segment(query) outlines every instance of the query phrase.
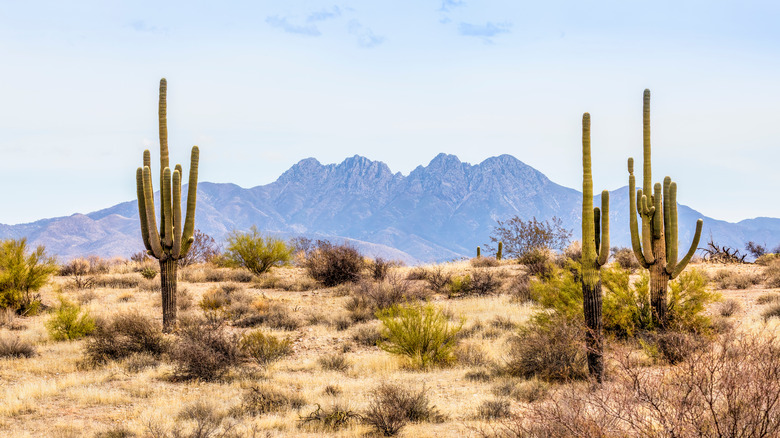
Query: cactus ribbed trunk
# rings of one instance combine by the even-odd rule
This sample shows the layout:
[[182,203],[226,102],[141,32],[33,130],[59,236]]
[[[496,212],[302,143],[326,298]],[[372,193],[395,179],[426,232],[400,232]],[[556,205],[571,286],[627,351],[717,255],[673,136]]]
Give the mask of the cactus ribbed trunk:
[[667,288],[670,277],[666,270],[666,258],[665,251],[666,245],[663,237],[654,241],[653,250],[656,255],[656,262],[649,267],[650,275],[649,289],[651,300],[651,306],[653,310],[655,321],[661,329],[665,329],[667,324]]
[[[604,376],[603,353],[603,342],[602,331],[603,327],[602,318],[602,287],[600,279],[595,284],[591,285],[587,282],[583,282],[584,313],[586,325],[586,342],[588,367],[590,376],[595,379],[598,383],[602,383]],[[598,271],[594,271],[593,274],[598,279]]]
[[169,258],[165,260],[160,260],[162,305],[163,315],[163,332],[170,333],[176,329],[177,319],[177,268],[178,264],[177,260]]

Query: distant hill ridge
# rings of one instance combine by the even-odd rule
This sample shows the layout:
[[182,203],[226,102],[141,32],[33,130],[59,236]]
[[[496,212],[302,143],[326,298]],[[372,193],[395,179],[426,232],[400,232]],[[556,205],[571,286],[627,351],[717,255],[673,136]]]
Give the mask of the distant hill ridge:
[[[314,158],[303,159],[285,172],[273,183],[246,189],[231,183],[199,183],[196,227],[220,241],[233,229],[245,230],[255,224],[262,231],[288,237],[300,235],[337,241],[348,239],[367,254],[403,260],[409,263],[440,261],[473,256],[477,246],[486,243],[497,220],[513,217],[547,219],[556,215],[579,238],[581,192],[551,182],[545,175],[510,155],[491,157],[475,165],[461,162],[455,155],[438,154],[427,166],[418,166],[407,176],[392,172],[385,163],[356,155],[338,164],[322,164]],[[0,238],[27,236],[33,244],[44,244],[49,251],[63,258],[92,254],[125,257],[142,249],[136,200],[132,200],[98,211],[16,225],[0,225]],[[780,233],[780,218],[758,218],[732,223],[705,217],[702,246],[711,234],[716,242],[741,249],[748,239],[774,246]],[[628,230],[628,188],[624,187],[611,192],[611,243],[616,246],[630,246]],[[689,245],[696,219],[704,216],[682,204],[679,208],[679,236],[682,247]]]

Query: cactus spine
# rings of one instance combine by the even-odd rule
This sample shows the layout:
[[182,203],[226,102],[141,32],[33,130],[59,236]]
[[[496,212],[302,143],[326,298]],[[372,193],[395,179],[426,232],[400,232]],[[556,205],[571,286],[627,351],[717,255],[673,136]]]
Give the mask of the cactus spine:
[[477,253],[476,257],[479,258],[481,257],[481,249],[478,245],[477,249]]
[[609,194],[607,190],[602,191],[601,204],[601,210],[597,207],[593,208],[593,187],[591,167],[590,128],[590,113],[584,113],[582,120],[583,199],[582,204],[582,271],[581,280],[584,303],[584,315],[587,329],[586,336],[587,357],[589,373],[597,382],[602,383],[604,372],[603,358],[602,311],[602,288],[600,274],[600,268],[607,262],[610,250],[609,243]]
[[499,241],[498,243],[498,247],[496,255],[496,259],[500,261],[501,259],[502,261],[503,253],[503,245],[502,241]]
[[163,314],[163,327],[166,332],[175,330],[177,315],[176,296],[178,260],[186,256],[193,241],[198,172],[199,150],[197,146],[192,147],[187,200],[187,209],[185,218],[182,224],[181,191],[182,168],[178,163],[172,171],[169,165],[169,159],[167,139],[167,105],[166,100],[167,82],[165,78],[160,80],[159,98],[160,178],[161,191],[160,228],[158,233],[155,213],[150,154],[149,150],[145,150],[143,156],[143,167],[137,168],[136,175],[138,204],[142,238],[148,254],[159,260],[161,272],[161,287]]
[[[650,91],[645,88],[643,99],[643,187],[637,191],[633,167],[633,158],[628,158],[631,239],[634,253],[641,266],[650,271],[650,291],[654,322],[663,330],[668,322],[667,307],[667,288],[669,280],[676,278],[689,262],[697,247],[701,235],[703,219],[697,219],[696,229],[690,249],[678,263],[678,223],[676,194],[678,185],[668,176],[664,178],[663,187],[659,182],[652,186],[650,128]],[[641,235],[638,225],[637,214],[642,218]]]

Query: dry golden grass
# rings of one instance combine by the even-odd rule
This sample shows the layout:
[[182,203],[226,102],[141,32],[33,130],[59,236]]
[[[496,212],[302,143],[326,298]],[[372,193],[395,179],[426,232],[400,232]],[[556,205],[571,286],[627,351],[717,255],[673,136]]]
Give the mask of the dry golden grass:
[[[314,411],[318,404],[324,408],[340,404],[357,413],[367,408],[371,390],[383,382],[397,382],[407,388],[427,388],[429,400],[445,418],[441,423],[409,423],[398,436],[406,437],[457,437],[467,435],[488,423],[474,418],[485,400],[496,400],[495,387],[504,379],[491,374],[493,365],[502,363],[510,336],[536,309],[530,304],[520,304],[507,295],[454,299],[435,294],[430,302],[457,318],[464,317],[467,336],[460,341],[462,347],[482,352],[483,363],[471,365],[460,364],[423,371],[408,369],[403,361],[376,347],[361,345],[353,340],[357,325],[338,331],[334,321],[347,314],[348,288],[314,288],[302,269],[280,268],[261,278],[238,283],[258,306],[283,305],[291,316],[301,319],[303,326],[291,331],[264,328],[267,332],[292,339],[292,354],[262,370],[251,363],[229,372],[226,378],[213,382],[173,380],[173,365],[164,358],[159,364],[131,373],[123,360],[92,368],[83,363],[84,340],[57,343],[50,341],[44,325],[48,314],[20,319],[27,328],[19,331],[0,326],[0,335],[18,336],[36,344],[38,355],[28,359],[0,359],[0,436],[37,437],[91,436],[121,425],[140,436],[146,436],[150,424],[169,429],[187,422],[178,418],[183,408],[200,401],[223,413],[234,412],[239,436],[251,436],[250,430],[263,431],[256,436],[328,436],[363,437],[372,429],[358,422],[336,431],[300,427],[300,417]],[[161,322],[159,292],[147,291],[136,265],[116,262],[100,284],[110,284],[113,277],[119,287],[96,286],[85,299],[78,300],[86,292],[67,287],[68,278],[57,277],[42,292],[44,303],[54,305],[59,294],[82,304],[93,316],[107,318],[116,313],[134,310]],[[254,417],[235,414],[248,387],[260,383],[303,396],[307,403],[299,410],[287,410]],[[743,309],[728,319],[737,323],[737,329],[749,332],[765,326],[777,331],[778,317],[765,323],[760,314],[766,306],[755,303],[759,296],[774,291],[760,284],[746,290],[721,290],[724,299],[738,300]],[[208,290],[226,283],[207,282],[219,276],[235,281],[246,279],[223,269],[194,266],[181,271],[180,288],[185,288],[193,304],[181,315],[202,313],[197,303]],[[523,267],[506,260],[496,267],[476,268],[466,261],[442,265],[444,270],[460,275],[479,269],[490,269],[506,282],[523,272]],[[322,356],[343,352],[350,365],[345,371],[327,371],[317,362]],[[720,266],[701,264],[695,266],[711,274],[723,269],[760,274],[763,268],[751,265]],[[486,379],[468,379],[466,373],[484,371]],[[404,278],[414,267],[392,268]],[[510,408],[515,412],[522,409],[522,402],[512,399]],[[125,287],[138,279],[138,287]],[[231,332],[250,330],[230,327]]]

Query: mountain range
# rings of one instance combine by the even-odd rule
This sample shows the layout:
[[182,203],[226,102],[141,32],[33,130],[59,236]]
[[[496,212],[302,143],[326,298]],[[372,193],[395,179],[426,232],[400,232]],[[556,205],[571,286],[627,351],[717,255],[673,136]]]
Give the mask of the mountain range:
[[[247,230],[254,224],[263,232],[287,238],[299,235],[338,242],[347,241],[355,245],[365,254],[401,260],[409,264],[447,260],[474,256],[477,246],[487,243],[497,220],[506,220],[516,215],[523,219],[559,217],[576,240],[580,233],[581,192],[553,183],[545,175],[510,155],[491,157],[476,165],[461,162],[456,156],[441,153],[426,166],[419,166],[406,176],[392,172],[386,164],[355,155],[338,164],[323,165],[313,158],[302,159],[272,183],[245,189],[234,184],[201,182],[198,186],[196,227],[221,242],[231,230]],[[93,254],[105,257],[128,256],[142,249],[136,200],[132,200],[98,211],[16,225],[0,225],[0,238],[27,237],[32,243],[45,245],[48,251],[64,259]],[[705,217],[688,206],[679,205],[680,254],[688,250],[697,218],[704,218],[703,247],[710,237],[719,244],[742,249],[748,240],[774,245],[780,239],[780,218],[758,218],[732,223]],[[628,221],[628,187],[623,187],[610,192],[611,241],[613,246],[629,246]]]

